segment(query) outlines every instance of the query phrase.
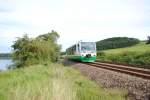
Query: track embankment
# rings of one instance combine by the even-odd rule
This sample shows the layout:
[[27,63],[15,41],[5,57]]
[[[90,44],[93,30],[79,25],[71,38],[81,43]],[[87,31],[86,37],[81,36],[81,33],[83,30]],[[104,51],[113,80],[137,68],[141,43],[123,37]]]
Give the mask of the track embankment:
[[[150,80],[147,78],[141,77],[134,75],[129,74],[118,71],[111,70],[106,68],[103,68],[107,66],[108,68],[113,65],[108,64],[108,63],[104,65],[103,63],[102,63],[97,66],[104,66],[102,67],[93,67],[93,65],[97,65],[96,63],[100,63],[99,62],[95,62],[95,64],[92,65],[88,65],[83,63],[75,63],[73,62],[72,66],[76,69],[80,70],[81,72],[82,73],[87,76],[91,79],[96,81],[99,85],[105,88],[116,88],[124,90],[127,90],[128,92],[127,100],[150,100]],[[119,67],[124,67],[121,70],[133,71],[134,69],[140,73],[149,74],[149,70],[148,69],[134,68],[133,67],[131,68],[122,66],[118,65],[114,65],[114,66]],[[91,64],[90,62],[89,64]]]
[[124,73],[138,77],[145,78],[145,79],[149,79],[150,81],[150,69],[146,69],[140,68],[129,66],[120,65],[107,63],[101,62],[94,62],[90,63],[83,63],[89,65],[96,67],[102,68],[110,70],[119,72]]

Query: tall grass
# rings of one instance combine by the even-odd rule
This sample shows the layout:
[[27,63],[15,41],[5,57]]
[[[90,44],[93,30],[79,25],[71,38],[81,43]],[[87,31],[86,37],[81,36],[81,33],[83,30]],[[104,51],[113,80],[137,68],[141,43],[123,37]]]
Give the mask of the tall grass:
[[69,67],[65,67],[62,65],[56,64],[52,64],[47,66],[41,65],[34,66],[23,68],[12,70],[13,71],[0,72],[0,100],[123,100],[125,95],[124,91],[122,92],[118,90],[107,90],[100,87],[94,82],[81,75],[81,73]]
[[0,100],[47,100],[51,98],[52,91],[52,83],[49,77],[52,76],[52,71],[47,69],[49,69],[49,68],[44,66],[38,65],[36,69],[35,66],[27,68],[21,69],[17,69],[12,71],[2,72],[0,74]]

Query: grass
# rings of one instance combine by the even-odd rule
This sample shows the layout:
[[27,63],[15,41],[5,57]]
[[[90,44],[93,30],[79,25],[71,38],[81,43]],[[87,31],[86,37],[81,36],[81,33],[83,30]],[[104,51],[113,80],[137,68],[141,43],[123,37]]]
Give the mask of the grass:
[[81,73],[74,69],[70,67],[64,67],[63,65],[57,64],[53,64],[46,66],[42,65],[38,65],[29,67],[12,70],[10,71],[0,72],[0,100],[124,100],[125,98],[126,93],[127,92],[114,89],[104,89],[98,86],[96,83],[81,75]]
[[113,49],[101,51],[97,53],[97,59],[102,61],[106,61],[120,63],[126,64],[139,65],[136,67],[141,66],[145,68],[150,68],[150,44],[146,44],[146,42],[140,42],[139,44],[129,47],[123,48]]
[[109,53],[113,54],[116,54],[129,51],[133,52],[137,52],[141,53],[145,52],[150,51],[150,44],[145,44],[145,42],[140,42],[140,43],[134,46],[123,48],[113,49],[105,50],[103,51],[107,54],[111,54]]

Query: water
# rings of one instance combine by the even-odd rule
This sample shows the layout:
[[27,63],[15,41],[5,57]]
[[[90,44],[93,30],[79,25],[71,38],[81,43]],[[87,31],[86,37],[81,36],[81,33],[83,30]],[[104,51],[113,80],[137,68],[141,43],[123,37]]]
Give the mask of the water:
[[7,70],[8,66],[12,64],[13,63],[11,59],[0,59],[0,70]]

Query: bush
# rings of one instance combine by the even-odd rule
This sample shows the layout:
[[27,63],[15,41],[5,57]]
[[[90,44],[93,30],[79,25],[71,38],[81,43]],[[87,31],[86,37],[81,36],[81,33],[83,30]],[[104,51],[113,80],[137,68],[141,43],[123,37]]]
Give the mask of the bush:
[[16,63],[15,62],[16,67],[19,67],[32,65],[37,64],[41,64],[49,62],[56,62],[58,59],[60,52],[59,54],[60,50],[60,46],[56,43],[58,42],[56,42],[59,36],[57,33],[57,32],[52,31],[51,33],[46,33],[48,34],[41,35],[36,38],[30,38],[26,35],[25,34],[22,38],[18,38],[12,46],[13,50],[14,48],[13,55],[13,59]]
[[147,40],[146,44],[150,44],[150,36],[148,36],[148,40]]
[[104,56],[106,54],[102,51],[98,51],[100,52],[97,52],[97,56]]

